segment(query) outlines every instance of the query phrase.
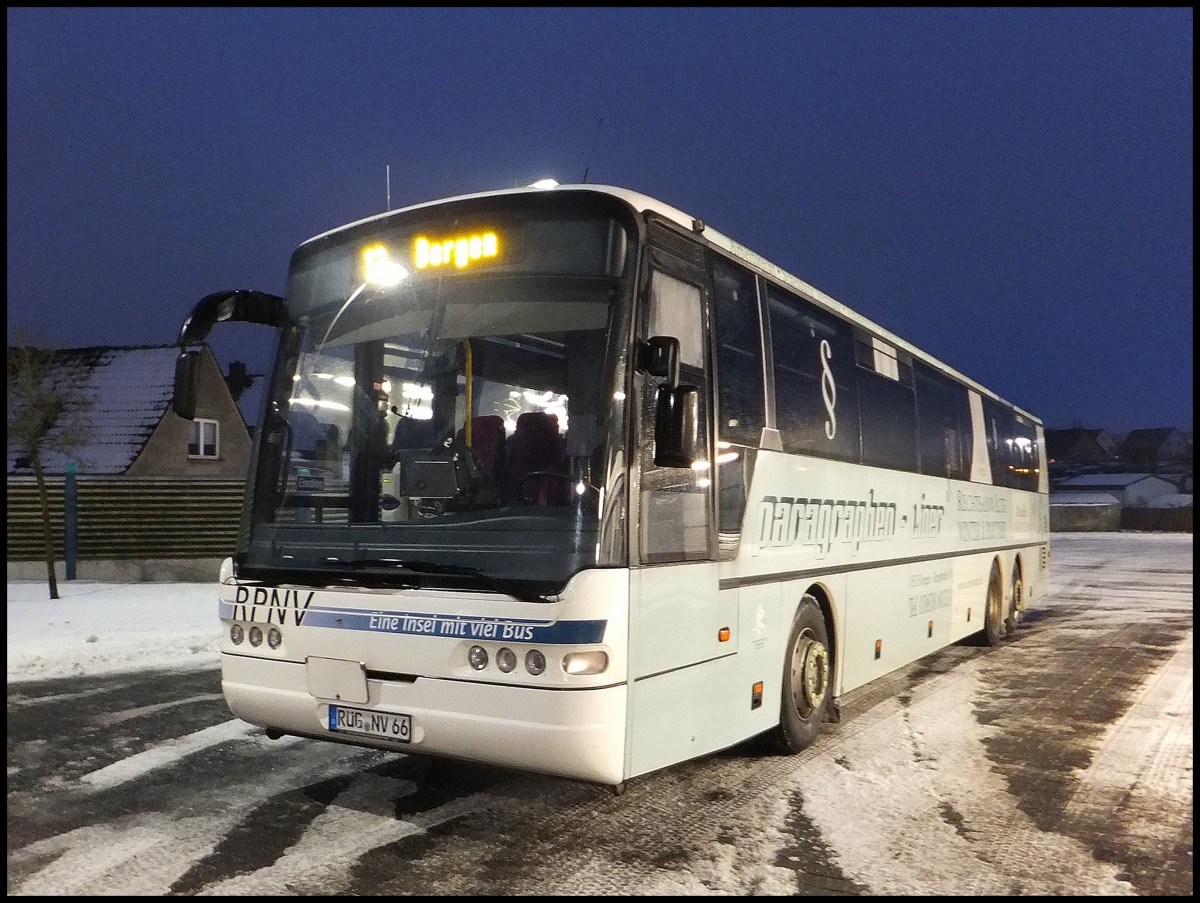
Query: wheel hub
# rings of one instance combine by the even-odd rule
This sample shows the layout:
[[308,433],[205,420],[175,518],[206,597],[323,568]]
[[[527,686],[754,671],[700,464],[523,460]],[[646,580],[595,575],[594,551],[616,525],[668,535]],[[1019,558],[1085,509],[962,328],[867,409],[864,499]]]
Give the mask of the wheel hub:
[[811,709],[819,705],[825,694],[828,684],[829,666],[828,651],[822,643],[812,638],[804,638],[801,643],[800,654],[801,662],[800,681],[805,707]]

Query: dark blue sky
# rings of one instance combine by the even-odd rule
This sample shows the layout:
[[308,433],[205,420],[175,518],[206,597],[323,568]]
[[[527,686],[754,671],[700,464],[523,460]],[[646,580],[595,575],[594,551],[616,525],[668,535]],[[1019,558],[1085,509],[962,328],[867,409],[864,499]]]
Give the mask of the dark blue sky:
[[[8,329],[31,328],[64,345],[171,343],[194,301],[219,288],[282,290],[290,251],[313,234],[385,210],[388,165],[392,208],[453,194],[521,185],[545,176],[630,187],[682,208],[1058,427],[1193,427],[1193,12],[1185,8],[1134,10],[812,10],[583,9],[319,10],[8,9]],[[223,326],[212,337],[223,364],[236,355],[264,368],[270,329]]]

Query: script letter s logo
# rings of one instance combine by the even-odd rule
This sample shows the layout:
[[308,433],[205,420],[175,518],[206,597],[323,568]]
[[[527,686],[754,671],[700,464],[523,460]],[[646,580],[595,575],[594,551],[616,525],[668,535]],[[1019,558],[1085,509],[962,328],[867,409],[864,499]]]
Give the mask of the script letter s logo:
[[820,352],[822,372],[821,381],[822,396],[829,418],[825,423],[825,431],[828,439],[832,440],[835,436],[837,427],[835,410],[836,400],[836,386],[833,375],[829,367],[828,361],[832,359],[832,350],[828,340],[823,339],[820,344]]

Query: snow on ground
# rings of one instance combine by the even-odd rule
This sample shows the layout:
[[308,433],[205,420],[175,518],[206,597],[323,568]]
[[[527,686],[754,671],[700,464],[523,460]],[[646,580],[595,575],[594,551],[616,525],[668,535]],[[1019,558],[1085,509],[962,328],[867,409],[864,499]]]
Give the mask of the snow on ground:
[[158,583],[118,584],[77,581],[59,581],[59,600],[50,600],[46,582],[8,582],[7,601],[7,682],[35,680],[163,667],[217,666],[221,627],[218,616],[216,583]]

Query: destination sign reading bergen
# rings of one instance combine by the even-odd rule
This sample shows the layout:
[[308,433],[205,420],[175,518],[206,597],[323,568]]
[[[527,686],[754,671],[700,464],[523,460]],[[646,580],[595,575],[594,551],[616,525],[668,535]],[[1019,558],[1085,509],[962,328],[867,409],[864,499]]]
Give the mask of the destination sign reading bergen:
[[[496,232],[489,232],[432,240],[424,236],[417,236],[413,241],[413,265],[418,270],[440,267],[452,264],[462,270],[475,261],[499,257],[499,242]],[[387,246],[375,243],[363,249],[362,254],[364,282],[377,285],[392,286],[408,275],[408,270],[391,258]]]
[[414,241],[414,264],[418,270],[452,264],[461,269],[478,260],[497,257],[499,252],[498,238],[494,231],[434,240],[419,235]]

